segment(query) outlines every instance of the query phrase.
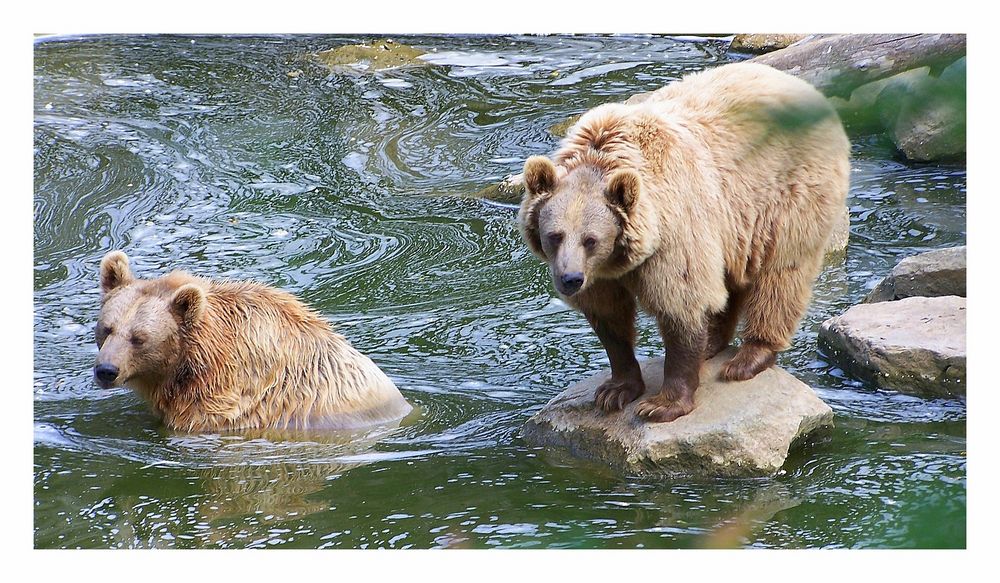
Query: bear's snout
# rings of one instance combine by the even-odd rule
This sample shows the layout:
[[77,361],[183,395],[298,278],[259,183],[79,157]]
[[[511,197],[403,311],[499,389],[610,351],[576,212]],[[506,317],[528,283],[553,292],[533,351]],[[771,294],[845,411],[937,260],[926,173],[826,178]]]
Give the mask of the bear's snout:
[[120,371],[117,366],[105,363],[97,364],[94,369],[94,376],[97,382],[104,388],[110,388],[110,387],[118,377]]
[[583,286],[584,280],[584,274],[581,272],[571,272],[561,275],[558,280],[559,286],[559,291],[565,295],[570,296],[576,293]]

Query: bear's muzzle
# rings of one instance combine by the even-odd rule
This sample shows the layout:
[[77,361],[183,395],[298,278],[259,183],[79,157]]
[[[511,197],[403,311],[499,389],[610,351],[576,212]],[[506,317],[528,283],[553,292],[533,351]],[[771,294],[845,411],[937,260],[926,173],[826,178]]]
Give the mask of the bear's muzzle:
[[584,283],[584,274],[581,272],[571,272],[562,274],[556,282],[558,290],[564,295],[571,296],[581,289]]
[[117,366],[105,363],[99,363],[94,368],[94,376],[96,381],[102,388],[106,389],[110,388],[118,377],[120,371]]

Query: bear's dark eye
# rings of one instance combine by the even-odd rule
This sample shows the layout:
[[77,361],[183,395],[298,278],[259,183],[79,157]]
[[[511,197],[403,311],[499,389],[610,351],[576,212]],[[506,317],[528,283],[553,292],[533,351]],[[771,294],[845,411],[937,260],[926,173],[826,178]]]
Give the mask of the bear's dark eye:
[[562,241],[564,237],[563,233],[556,232],[554,233],[550,233],[547,237],[549,245],[553,247],[558,246]]
[[583,245],[588,251],[592,250],[596,247],[597,243],[596,237],[591,236],[587,236],[583,241]]
[[141,346],[145,341],[145,337],[139,334],[134,334],[130,337],[130,341],[133,346]]
[[110,326],[98,324],[95,330],[95,339],[98,347],[101,347],[108,336],[111,334],[112,330]]

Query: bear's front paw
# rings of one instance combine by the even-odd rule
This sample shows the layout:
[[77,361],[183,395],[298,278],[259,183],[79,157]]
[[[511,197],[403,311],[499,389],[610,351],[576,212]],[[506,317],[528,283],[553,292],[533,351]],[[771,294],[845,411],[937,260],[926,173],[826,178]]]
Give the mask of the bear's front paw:
[[679,399],[673,399],[662,393],[656,395],[643,400],[636,406],[636,415],[650,422],[669,422],[689,413],[693,410],[694,406],[693,399],[688,397],[683,397]]
[[617,380],[612,378],[600,385],[596,391],[595,402],[597,407],[607,412],[612,412],[621,410],[645,392],[645,387],[642,379],[633,379]]

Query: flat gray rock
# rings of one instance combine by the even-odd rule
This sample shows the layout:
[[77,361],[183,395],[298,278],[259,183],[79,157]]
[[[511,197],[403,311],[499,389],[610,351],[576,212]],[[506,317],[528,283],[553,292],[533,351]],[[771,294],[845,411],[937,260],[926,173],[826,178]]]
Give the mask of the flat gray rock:
[[819,331],[820,343],[837,363],[857,376],[880,387],[925,396],[965,396],[966,372],[966,298],[954,296],[937,297],[912,297],[896,301],[855,305],[843,314],[825,321]]
[[966,297],[966,246],[929,251],[903,259],[878,286],[871,291],[864,301],[870,303],[895,300],[916,296],[935,297],[952,295]]
[[[622,411],[608,414],[594,407],[595,389],[611,375],[606,371],[573,385],[553,399],[528,421],[523,430],[523,437],[532,445],[565,447],[575,456],[599,461],[629,472],[707,476],[770,476],[778,472],[790,451],[815,432],[833,426],[833,412],[809,387],[785,371],[774,366],[748,381],[724,383],[716,380],[720,367],[735,351],[731,348],[706,363],[702,370],[701,385],[695,395],[694,412],[668,423],[647,423],[634,415],[637,399]],[[658,393],[662,380],[662,358],[641,363],[648,396]]]

